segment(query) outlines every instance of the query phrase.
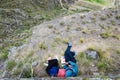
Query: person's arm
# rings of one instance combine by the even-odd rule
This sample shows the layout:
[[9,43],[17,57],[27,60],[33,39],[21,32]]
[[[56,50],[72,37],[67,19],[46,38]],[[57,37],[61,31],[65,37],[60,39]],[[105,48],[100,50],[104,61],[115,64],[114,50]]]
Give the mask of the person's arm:
[[71,66],[76,66],[76,63],[75,63],[71,61],[67,62],[70,63]]

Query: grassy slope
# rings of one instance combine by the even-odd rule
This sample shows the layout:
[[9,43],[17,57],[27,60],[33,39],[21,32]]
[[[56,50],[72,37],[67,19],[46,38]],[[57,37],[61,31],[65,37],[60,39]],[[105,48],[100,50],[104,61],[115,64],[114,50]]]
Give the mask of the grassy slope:
[[[120,12],[115,9],[108,9],[98,12],[90,12],[84,15],[76,14],[68,16],[61,18],[56,19],[48,22],[44,22],[44,23],[35,27],[34,27],[32,36],[30,38],[27,43],[15,50],[17,51],[15,52],[13,56],[12,54],[8,62],[10,61],[10,63],[12,59],[14,60],[19,59],[14,63],[17,63],[14,68],[12,66],[12,71],[10,70],[14,75],[17,75],[21,72],[17,70],[19,69],[21,69],[23,65],[25,65],[26,64],[29,68],[32,63],[32,62],[36,61],[39,63],[37,67],[35,69],[35,76],[37,76],[41,77],[46,76],[45,72],[45,68],[43,64],[47,59],[47,58],[51,56],[53,58],[57,56],[59,57],[63,55],[66,48],[66,44],[69,40],[70,41],[73,43],[73,49],[71,50],[76,50],[77,54],[76,58],[78,62],[79,71],[79,75],[89,75],[90,73],[88,66],[89,67],[90,67],[92,63],[92,60],[90,59],[86,59],[84,54],[85,50],[89,49],[96,50],[99,54],[99,58],[96,64],[96,62],[95,61],[95,65],[98,69],[98,72],[102,75],[103,75],[110,72],[110,73],[114,73],[114,71],[117,75],[119,73],[119,64],[120,59],[116,57],[119,57],[120,39],[120,34],[119,36],[120,31],[119,26],[120,25],[119,22],[120,19],[119,14]],[[31,69],[29,69],[29,78],[31,75]],[[9,70],[9,64],[7,64],[8,66],[8,72]],[[118,70],[118,73],[115,71],[113,70]],[[18,65],[21,65],[19,68]]]
[[[13,60],[9,60],[7,63],[7,68],[5,69],[9,70],[7,71],[12,70],[12,74],[17,75],[19,74],[21,69],[23,66],[23,64],[28,63],[27,67],[28,66],[29,67],[32,62],[41,60],[42,59],[44,60],[40,62],[38,68],[37,66],[36,72],[36,73],[40,73],[37,71],[42,70],[44,66],[42,65],[44,61],[45,61],[47,57],[54,55],[49,53],[57,53],[57,49],[62,55],[64,52],[65,47],[64,47],[67,41],[69,40],[73,41],[74,44],[77,44],[77,42],[72,38],[79,34],[68,36],[70,37],[65,38],[66,36],[63,37],[59,36],[60,32],[64,30],[59,31],[59,30],[57,31],[54,25],[54,23],[47,23],[46,25],[48,29],[47,29],[49,33],[49,29],[51,29],[51,34],[56,35],[57,35],[55,39],[54,37],[53,43],[49,42],[52,44],[50,46],[45,42],[43,42],[47,40],[46,39],[50,40],[46,37],[40,37],[40,38],[44,39],[42,41],[40,40],[41,41],[37,40],[41,43],[34,42],[34,39],[33,41],[34,45],[38,44],[39,48],[38,46],[35,50],[30,44],[30,47],[27,46],[27,47],[21,49],[20,48],[21,52],[18,51],[16,55],[15,53],[15,58],[21,59],[19,60],[15,62]],[[11,2],[8,1],[10,0],[6,0],[2,1],[0,6],[1,8],[5,8],[10,9],[17,8],[25,12],[27,18],[25,19],[26,20],[21,20],[23,24],[24,28],[22,30],[18,28],[20,26],[15,26],[19,29],[14,31],[16,32],[10,34],[11,35],[7,36],[8,34],[3,36],[4,37],[9,40],[7,41],[3,42],[6,44],[4,47],[8,47],[4,49],[6,50],[1,51],[3,60],[6,59],[6,56],[9,49],[9,47],[14,46],[18,46],[22,45],[26,37],[28,37],[30,33],[28,29],[44,21],[49,20],[50,20],[56,16],[54,15],[60,15],[58,14],[62,12],[58,10],[57,10],[45,11],[44,9],[39,6],[33,5],[33,3],[29,2],[26,0],[14,0]],[[97,49],[95,48],[100,44],[96,44],[100,42],[93,43],[92,41],[90,45],[84,43],[87,41],[88,40],[85,40],[82,36],[81,38],[82,34],[79,38],[79,39],[77,38],[78,42],[81,42],[78,44],[82,46],[81,44],[83,43],[87,46],[83,46],[87,48],[91,48],[91,47],[98,51],[102,54],[103,53],[108,53],[110,52],[106,52],[105,48],[106,48],[105,42],[103,42],[101,46],[104,46],[101,51],[101,48]],[[85,67],[87,66],[88,67],[90,63],[88,62],[90,61],[83,58],[84,55],[82,54],[84,51],[85,50],[79,51],[79,46],[77,45],[75,45],[75,49],[78,50],[78,54],[79,52],[77,59],[79,62],[82,63],[82,67],[81,69],[79,70],[83,73],[80,73],[80,75],[82,74],[86,74],[85,69],[87,70],[88,69],[84,68]],[[62,25],[59,27],[66,25],[66,29],[65,30],[67,32],[71,31],[73,28],[74,27],[70,27],[74,21],[66,24],[66,23],[62,22],[65,20],[61,21],[60,21],[59,25]],[[107,65],[110,63],[104,64],[104,59],[103,59],[99,61],[98,66],[101,70],[101,71],[109,68]],[[81,28],[78,26],[76,26],[76,30],[81,30],[84,36],[84,34],[88,34],[90,33],[86,31],[90,31],[86,28]],[[109,31],[106,31],[107,29],[104,31],[106,32],[101,33],[103,37],[104,38],[108,38],[112,36],[110,34],[109,36]],[[31,75],[30,69],[28,67],[28,77],[32,76]],[[119,50],[111,48],[114,50],[116,50],[112,52],[116,54],[116,51],[119,55]],[[44,54],[44,58],[40,56],[43,56],[43,55],[37,53],[46,53],[49,55],[45,55]],[[83,24],[85,24],[90,23],[83,19]],[[42,71],[40,74],[36,74],[37,76],[44,76],[44,73],[41,75]],[[119,39],[119,36],[113,35],[116,39]],[[58,44],[62,44],[62,46],[59,50]],[[106,20],[106,18],[104,16],[100,19]],[[103,23],[100,27],[103,28],[105,27]],[[90,19],[92,19],[92,21],[95,21],[95,17],[94,17]],[[115,23],[116,22],[112,21],[112,25],[115,25]],[[18,1],[22,2],[21,5],[16,5],[20,3]],[[43,34],[40,36],[47,36],[45,35],[44,35],[44,31]],[[44,29],[40,29],[41,33]],[[73,16],[72,18],[73,19],[77,18]],[[24,56],[19,56],[20,53]],[[36,36],[32,38],[35,38],[36,40],[37,34]],[[93,39],[89,38],[88,41]],[[82,16],[81,19],[85,17],[83,16]],[[95,46],[92,46],[92,42],[94,45]],[[110,15],[106,15],[109,17],[110,17]],[[19,36],[23,36],[22,37],[19,38]],[[13,66],[14,65],[15,66],[13,70]],[[16,4],[11,4],[11,3],[15,3]],[[37,32],[38,36],[39,37],[39,34]],[[2,50],[4,48],[2,47],[1,47]],[[110,44],[108,45],[112,45],[114,44]],[[116,68],[118,67],[114,66],[112,67],[116,67]],[[21,40],[22,38],[23,37],[23,40]],[[11,42],[9,41],[10,38]],[[7,53],[4,55],[2,54]],[[5,16],[7,14],[6,12]],[[72,20],[71,19],[67,19],[70,20]],[[48,50],[49,48],[50,52]],[[82,62],[81,62],[80,60],[82,60]],[[2,17],[5,18],[7,17]],[[32,17],[30,18],[27,17]],[[94,29],[93,32],[94,34]],[[23,35],[21,34],[24,33]],[[64,34],[67,35],[69,34]],[[17,35],[18,37],[16,37]],[[51,48],[49,47],[51,46]],[[82,59],[81,57],[82,55]],[[17,62],[17,64],[15,63]],[[12,65],[10,64],[14,64]],[[82,70],[83,67],[83,69],[83,71]],[[74,33],[74,30],[73,31]],[[116,47],[116,44],[115,45]],[[39,55],[36,55],[37,54]],[[26,75],[25,76],[26,78]]]
[[[25,41],[26,38],[30,35],[31,35],[31,31],[29,29],[34,26],[41,23],[41,22],[53,19],[56,15],[58,15],[63,11],[61,11],[59,6],[55,8],[49,9],[48,10],[48,6],[45,6],[43,5],[49,2],[42,0],[40,5],[40,3],[39,0],[34,0],[34,2],[25,0],[11,0],[13,1],[7,0],[1,0],[0,3],[0,10],[1,8],[0,16],[1,20],[0,21],[0,40],[1,38],[0,45],[1,43],[0,49],[0,53],[6,53],[11,46],[17,46],[22,45]],[[20,10],[19,12],[15,12],[16,9]],[[18,17],[15,16],[20,16],[20,18]],[[18,24],[13,24],[16,23]],[[26,16],[23,16],[24,15]],[[5,24],[6,23],[8,24]]]

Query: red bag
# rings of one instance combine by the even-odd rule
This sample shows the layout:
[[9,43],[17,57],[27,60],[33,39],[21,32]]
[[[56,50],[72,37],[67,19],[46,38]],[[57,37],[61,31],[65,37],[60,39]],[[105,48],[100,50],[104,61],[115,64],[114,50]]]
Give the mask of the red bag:
[[59,69],[58,73],[58,77],[65,77],[65,71],[66,73],[65,69],[61,68],[62,69]]

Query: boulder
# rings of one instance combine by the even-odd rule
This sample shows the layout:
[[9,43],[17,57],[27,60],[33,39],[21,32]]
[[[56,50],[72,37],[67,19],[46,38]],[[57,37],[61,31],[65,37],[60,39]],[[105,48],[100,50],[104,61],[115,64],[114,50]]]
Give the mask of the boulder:
[[90,57],[94,59],[95,60],[99,59],[98,58],[98,54],[97,51],[89,50],[88,49],[85,53],[87,58]]

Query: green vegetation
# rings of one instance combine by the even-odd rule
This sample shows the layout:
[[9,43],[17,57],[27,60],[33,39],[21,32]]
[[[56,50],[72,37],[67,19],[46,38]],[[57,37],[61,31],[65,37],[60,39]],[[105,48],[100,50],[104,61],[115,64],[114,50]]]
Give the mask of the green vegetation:
[[23,77],[24,78],[30,78],[32,75],[31,66],[29,65],[27,65],[24,72]]
[[9,72],[10,71],[16,66],[16,62],[14,60],[10,60],[9,61],[8,60],[6,64],[6,68]]
[[69,43],[68,42],[69,40],[70,42],[71,38],[66,38],[61,41],[65,44]]
[[116,17],[116,19],[120,19],[120,15],[119,13]]
[[107,19],[106,16],[101,16],[100,20],[101,19],[102,20],[106,20]]
[[8,55],[9,47],[4,48],[4,50],[1,46],[0,49],[1,50],[0,53],[0,60],[4,60],[7,59]]
[[21,69],[22,68],[16,68],[15,70],[14,68],[13,75],[17,75],[15,76],[20,75]]
[[60,25],[63,26],[65,24],[62,20],[62,22],[60,22]]
[[39,48],[44,50],[48,49],[48,48],[45,42],[41,42],[39,45]]
[[48,25],[48,28],[51,29],[55,26],[52,25]]
[[60,43],[62,39],[61,38],[60,36],[56,36],[58,37],[54,38],[54,40],[56,43]]
[[115,21],[113,20],[111,20],[112,25],[115,25]]
[[83,28],[81,31],[83,32],[81,33],[87,34],[88,33],[88,29],[87,28]]
[[117,50],[116,53],[119,54],[120,54],[120,50]]
[[104,5],[108,2],[105,0],[85,0],[87,1],[100,4]]
[[105,26],[103,24],[99,24],[99,26],[103,29],[105,29]]
[[80,38],[80,43],[84,43],[84,39],[82,38]]
[[97,63],[97,66],[100,72],[109,72],[110,70],[109,71],[110,67],[110,63],[109,65],[110,61],[108,61],[108,60],[104,58],[100,58]]
[[108,32],[104,32],[100,34],[102,38],[106,38],[105,39],[111,36],[110,35]]
[[0,55],[0,60],[4,60],[7,59],[8,55],[8,53],[3,53],[1,54]]
[[23,66],[23,62],[21,61],[20,60],[17,64],[17,68],[21,68]]

